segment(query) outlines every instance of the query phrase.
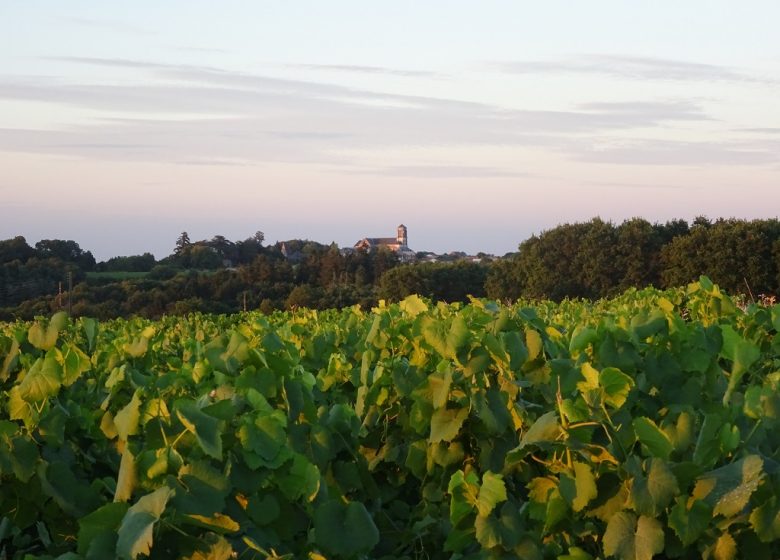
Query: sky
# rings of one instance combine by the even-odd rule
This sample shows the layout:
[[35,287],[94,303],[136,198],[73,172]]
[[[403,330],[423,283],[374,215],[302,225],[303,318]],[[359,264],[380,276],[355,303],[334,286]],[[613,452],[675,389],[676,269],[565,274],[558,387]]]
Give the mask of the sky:
[[170,254],[182,230],[194,240],[221,235],[237,241],[263,230],[267,242],[297,238],[350,246],[362,237],[389,237],[404,222],[412,250],[507,253],[523,240],[556,225],[599,217],[618,223],[634,216],[654,221],[697,217],[778,218],[780,209],[780,2],[771,1],[498,1],[256,1],[136,0],[132,2],[0,0],[0,239],[24,235],[30,244],[46,238],[73,239],[100,259],[151,251],[159,258]]

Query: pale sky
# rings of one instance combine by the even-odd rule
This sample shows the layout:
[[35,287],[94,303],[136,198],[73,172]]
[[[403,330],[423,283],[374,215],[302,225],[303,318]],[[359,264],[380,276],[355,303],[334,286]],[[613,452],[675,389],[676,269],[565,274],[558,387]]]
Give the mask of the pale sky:
[[0,1],[0,239],[23,234],[31,244],[43,238],[72,238],[99,258],[150,251],[161,257],[170,253],[181,230],[198,240],[220,234],[237,241],[264,230],[268,242],[300,237],[347,247],[364,236],[392,236],[398,223],[407,224],[412,250],[506,253],[530,235],[562,223],[600,217],[618,222],[637,215],[652,221],[696,217],[774,218],[780,215],[780,7],[779,1],[469,1],[132,1]]

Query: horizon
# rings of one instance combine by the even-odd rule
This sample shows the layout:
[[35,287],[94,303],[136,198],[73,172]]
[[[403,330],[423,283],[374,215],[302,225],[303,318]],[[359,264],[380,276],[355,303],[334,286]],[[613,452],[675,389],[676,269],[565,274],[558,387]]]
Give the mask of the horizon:
[[610,1],[595,7],[555,1],[540,5],[435,1],[423,4],[366,4],[356,1],[244,4],[173,1],[160,5],[144,0],[125,6],[82,0],[66,4],[15,3],[3,8],[0,31],[13,48],[0,52],[0,190],[6,215],[0,224],[0,239],[23,235],[32,246],[40,239],[72,239],[99,259],[150,252],[158,259],[169,254],[182,230],[195,239],[245,239],[262,230],[268,240],[307,239],[349,247],[363,237],[391,236],[400,222],[409,227],[409,246],[417,251],[505,254],[532,235],[562,224],[599,218],[616,223],[638,216],[652,223],[694,217],[768,219],[780,215],[780,41],[775,30],[780,5],[766,0],[738,6],[726,1],[631,5]]
[[[441,255],[462,252],[470,256],[474,256],[480,253],[499,258],[511,254],[518,253],[520,244],[532,236],[539,236],[552,229],[604,218],[600,216],[594,216],[588,220],[573,222],[561,222],[543,230],[533,232],[527,237],[519,241],[513,250],[502,253],[494,253],[480,249],[472,251],[466,251],[456,248],[441,252],[422,247],[419,248],[408,245],[415,253],[430,253]],[[147,250],[142,250],[137,253],[129,254],[111,254],[98,256],[92,249],[75,239],[57,238],[44,238],[32,240],[25,237],[27,244],[33,248],[38,241],[58,239],[66,241],[75,241],[83,251],[88,251],[93,254],[97,263],[104,262],[115,257],[139,256],[149,252],[154,256],[156,261],[160,261],[175,254],[176,239],[172,244],[172,248],[169,252],[160,254]],[[389,237],[396,237],[389,235],[377,236],[370,235],[359,238],[354,243],[341,244],[334,240],[328,241],[302,237],[294,237],[272,240],[265,236],[262,246],[267,248],[295,241],[306,243],[312,242],[324,246],[335,244],[339,249],[354,248],[355,244],[365,238]],[[192,243],[208,242],[216,236],[222,235],[228,241],[235,243],[241,242],[253,237],[255,233],[241,237],[233,238],[225,236],[218,232],[204,237],[192,236],[189,231],[185,230],[178,235],[186,232]],[[713,218],[706,216],[697,216],[692,219],[684,220],[690,227],[696,218],[704,218],[715,224],[718,220],[741,219],[732,217],[728,218],[719,217]],[[631,217],[624,220],[602,220],[618,227],[621,223],[634,219],[645,219],[640,217]],[[653,225],[661,225],[680,218],[672,218],[671,220],[657,221],[647,221]],[[770,220],[778,220],[778,218],[766,218]]]

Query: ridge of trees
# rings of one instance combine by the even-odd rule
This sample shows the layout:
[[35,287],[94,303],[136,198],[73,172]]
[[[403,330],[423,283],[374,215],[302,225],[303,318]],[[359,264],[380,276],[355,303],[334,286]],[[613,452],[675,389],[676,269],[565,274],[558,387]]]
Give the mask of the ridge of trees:
[[[533,236],[519,244],[518,252],[487,264],[462,260],[453,262],[402,264],[391,250],[343,252],[334,244],[328,245],[306,240],[292,240],[265,247],[262,231],[243,241],[234,242],[218,235],[209,240],[191,241],[185,231],[179,236],[172,255],[158,261],[150,254],[119,256],[97,264],[92,254],[70,240],[43,240],[31,247],[22,236],[0,241],[0,319],[45,315],[64,306],[67,300],[57,294],[70,273],[74,289],[66,294],[74,314],[106,318],[135,315],[152,317],[196,311],[223,313],[259,308],[265,311],[303,306],[321,308],[376,304],[379,299],[398,300],[414,292],[435,300],[465,301],[468,296],[513,300],[521,297],[533,299],[598,298],[610,296],[632,287],[654,286],[661,288],[683,285],[705,274],[731,293],[744,293],[748,297],[780,293],[780,221],[696,218],[690,225],[683,219],[654,224],[638,217],[616,224],[596,218],[586,222],[563,224]],[[119,278],[92,273],[123,273],[149,273],[140,278]]]

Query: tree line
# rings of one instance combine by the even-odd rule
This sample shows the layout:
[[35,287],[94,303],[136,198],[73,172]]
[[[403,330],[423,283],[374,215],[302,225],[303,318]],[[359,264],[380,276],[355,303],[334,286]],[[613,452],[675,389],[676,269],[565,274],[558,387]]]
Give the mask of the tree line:
[[485,289],[490,297],[505,299],[526,298],[560,300],[564,298],[583,298],[594,299],[611,296],[632,287],[650,286],[667,288],[684,285],[705,274],[730,293],[754,296],[761,294],[777,294],[780,286],[780,223],[777,219],[759,220],[719,219],[714,221],[699,216],[689,225],[684,219],[652,224],[645,220],[637,218],[625,221],[618,225],[596,218],[584,223],[565,224],[531,237],[520,244],[518,252],[509,258],[495,263],[488,276]]
[[[219,235],[209,240],[191,241],[186,233],[181,233],[170,256],[157,261],[152,254],[115,257],[99,263],[72,240],[43,240],[30,247],[22,236],[0,242],[0,319],[45,315],[69,303],[74,314],[103,318],[135,315],[152,317],[193,312],[231,313],[245,309],[273,310],[300,307],[325,308],[376,304],[379,299],[398,300],[413,292],[442,302],[465,301],[471,296],[506,300],[527,299],[603,298],[633,287],[655,286],[661,288],[683,285],[705,273],[730,293],[744,293],[748,297],[780,293],[780,221],[696,218],[691,224],[679,219],[659,224],[636,218],[617,224],[596,218],[587,222],[560,225],[521,242],[517,252],[490,262],[455,261],[401,264],[394,253],[385,249],[373,251],[342,251],[334,244],[328,245],[306,240],[294,240],[265,246],[262,231],[245,240],[233,242]],[[73,291],[59,296],[60,286],[69,273],[74,283]]]

